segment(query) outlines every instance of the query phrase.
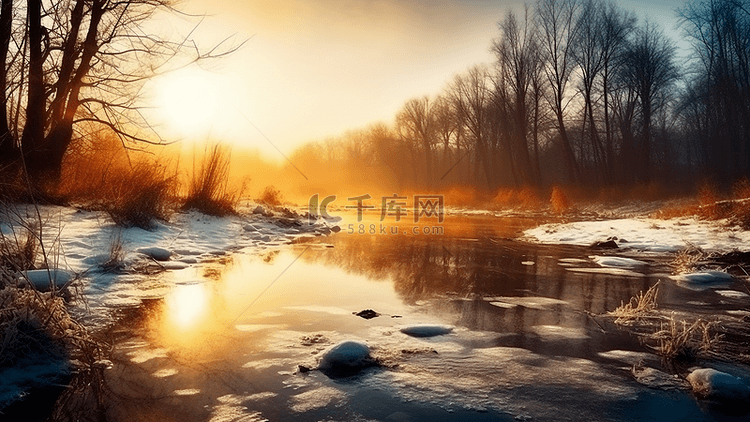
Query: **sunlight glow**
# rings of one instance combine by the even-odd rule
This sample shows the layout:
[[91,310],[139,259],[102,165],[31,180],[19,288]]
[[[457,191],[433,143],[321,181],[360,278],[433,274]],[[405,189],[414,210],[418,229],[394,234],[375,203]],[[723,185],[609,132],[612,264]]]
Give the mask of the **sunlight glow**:
[[224,77],[198,68],[190,67],[169,73],[155,80],[154,101],[159,118],[168,134],[184,138],[195,138],[207,137],[216,127],[225,111],[233,103],[228,83]]
[[201,322],[208,310],[209,298],[208,299],[209,292],[204,283],[195,283],[197,284],[178,285],[166,299],[167,313],[176,326],[182,329],[188,329]]

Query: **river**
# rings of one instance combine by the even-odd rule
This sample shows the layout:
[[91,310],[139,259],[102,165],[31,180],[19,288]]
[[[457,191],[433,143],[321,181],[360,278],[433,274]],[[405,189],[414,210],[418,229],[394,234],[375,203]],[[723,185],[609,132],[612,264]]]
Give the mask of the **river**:
[[[467,216],[445,219],[441,234],[413,234],[411,222],[398,223],[398,234],[369,233],[369,220],[364,235],[344,222],[341,233],[313,238],[276,250],[242,250],[215,262],[161,274],[175,287],[163,298],[144,300],[140,306],[113,309],[117,322],[105,334],[113,349],[112,368],[106,371],[100,404],[84,399],[70,402],[64,413],[82,420],[249,421],[392,420],[396,421],[455,420],[631,421],[636,420],[680,421],[745,420],[695,399],[676,376],[674,386],[655,388],[635,379],[633,367],[646,367],[670,373],[649,347],[601,316],[664,278],[669,271],[663,255],[639,254],[645,265],[626,275],[601,272],[589,255],[608,253],[575,246],[546,246],[522,242],[517,235],[538,223],[532,219]],[[376,363],[348,376],[331,377],[315,369],[323,351],[344,339],[366,342]],[[709,299],[666,282],[661,284],[659,306],[684,312],[696,301]],[[430,337],[411,337],[400,329],[423,324],[449,328],[451,333]],[[379,314],[369,320],[354,314],[365,309]]]

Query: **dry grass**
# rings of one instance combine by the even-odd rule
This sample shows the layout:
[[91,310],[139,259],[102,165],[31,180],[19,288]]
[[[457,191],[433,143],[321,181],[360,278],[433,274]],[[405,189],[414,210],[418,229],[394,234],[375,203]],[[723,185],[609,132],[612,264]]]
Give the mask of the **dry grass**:
[[652,316],[653,312],[657,307],[658,287],[660,282],[657,282],[644,293],[642,291],[636,296],[630,299],[629,303],[623,303],[613,311],[609,312],[608,315],[616,318],[615,323],[622,325],[626,325],[634,323],[647,316]]
[[177,201],[178,183],[176,175],[165,166],[154,163],[143,162],[134,165],[131,169],[113,175],[109,180],[108,188],[97,207],[106,211],[116,224],[125,227],[139,227],[147,229],[153,228],[154,220],[167,220],[176,207]]
[[542,202],[539,197],[537,190],[529,186],[525,186],[519,190],[515,189],[499,189],[492,200],[493,205],[508,208],[531,209],[539,208]]
[[558,214],[566,213],[571,207],[571,203],[568,197],[561,187],[554,186],[551,193],[550,204],[552,211]]
[[264,190],[261,195],[257,200],[258,203],[260,203],[271,206],[281,206],[283,203],[283,199],[281,195],[280,191],[273,186],[267,186]]
[[8,237],[0,231],[0,271],[6,270],[14,273],[19,271],[35,269],[37,260],[39,253],[39,242],[32,228],[24,229],[25,233],[24,238],[19,238],[13,233],[12,237]]
[[720,336],[711,334],[712,329],[716,324],[699,319],[691,323],[684,321],[678,322],[673,316],[666,321],[661,323],[660,329],[652,334],[651,338],[657,341],[657,345],[655,348],[658,354],[666,359],[684,362],[690,362],[696,359],[701,354],[705,355],[711,352],[719,341]]
[[634,333],[640,336],[641,340],[655,350],[657,354],[672,362],[690,362],[701,356],[708,356],[716,351],[722,336],[714,333],[718,324],[698,319],[692,322],[679,321],[675,318],[674,314],[668,317],[658,313],[657,308],[658,282],[644,293],[642,292],[606,315],[616,318],[614,322],[619,325],[626,326]]
[[123,242],[121,232],[119,229],[112,237],[110,244],[109,255],[108,260],[101,264],[101,268],[106,272],[117,272],[122,270],[125,266],[124,262],[125,252],[123,248]]
[[692,244],[688,244],[688,247],[676,253],[674,258],[670,264],[673,269],[673,273],[678,274],[685,274],[693,272],[697,270],[702,262],[711,256],[707,253],[700,248]]
[[230,162],[230,154],[225,148],[219,145],[214,145],[207,153],[204,158],[199,170],[195,168],[195,157],[193,173],[189,186],[188,195],[183,204],[183,209],[194,209],[206,214],[220,216],[234,214],[236,206],[239,201],[242,191],[234,192],[228,188],[228,182]]

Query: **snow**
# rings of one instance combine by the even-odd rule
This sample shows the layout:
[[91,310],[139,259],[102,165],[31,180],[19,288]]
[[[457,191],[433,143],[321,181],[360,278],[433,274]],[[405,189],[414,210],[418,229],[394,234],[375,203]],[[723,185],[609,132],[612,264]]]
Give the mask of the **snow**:
[[691,218],[678,218],[665,220],[646,218],[628,218],[611,220],[545,224],[525,231],[524,235],[528,240],[548,244],[565,244],[587,246],[610,238],[615,239],[619,247],[651,252],[670,252],[684,249],[692,245],[707,251],[724,252],[735,250],[750,250],[750,232],[727,228],[725,221],[704,221]]
[[733,290],[716,290],[716,293],[722,296],[729,298],[740,299],[744,299],[750,297],[747,293],[742,292]]
[[687,378],[696,394],[700,396],[724,401],[737,400],[745,400],[750,399],[750,387],[745,380],[724,372],[711,368],[701,368],[692,371]]
[[72,272],[58,269],[46,270],[48,269],[42,269],[38,270],[30,270],[22,272],[22,279],[26,280],[33,285],[36,289],[44,292],[49,291],[52,285],[56,288],[60,288],[70,282],[75,276]]
[[365,366],[370,355],[370,350],[367,344],[363,342],[354,340],[346,340],[335,345],[326,350],[322,355],[319,367],[323,370],[338,371],[345,371]]
[[172,253],[169,249],[153,246],[151,247],[144,247],[138,248],[134,251],[143,254],[157,261],[169,261],[171,257]]
[[425,324],[423,325],[414,325],[401,328],[400,331],[405,334],[414,337],[433,337],[437,336],[450,334],[453,330],[453,326],[439,325],[429,325]]
[[671,279],[675,280],[679,286],[692,290],[700,291],[715,288],[725,288],[731,285],[734,281],[733,277],[728,273],[720,271],[703,271],[693,273],[671,276]]
[[627,269],[607,267],[603,268],[577,267],[567,267],[566,270],[569,271],[583,273],[590,273],[611,275],[615,276],[634,277],[644,277],[644,274],[633,271]]
[[630,258],[610,256],[589,256],[594,262],[603,267],[607,267],[622,268],[630,269],[645,266],[648,264],[646,262]]
[[495,306],[503,308],[510,308],[514,306],[521,306],[532,309],[545,310],[556,305],[568,305],[568,302],[557,299],[545,297],[485,297],[482,299]]
[[[312,224],[286,228],[275,224],[276,218],[266,216],[272,211],[264,209],[264,214],[252,214],[252,207],[239,209],[239,215],[224,217],[212,217],[193,211],[175,214],[171,220],[156,222],[152,230],[118,227],[102,212],[76,210],[68,207],[40,206],[39,210],[43,227],[45,248],[50,254],[50,265],[55,267],[56,284],[63,284],[76,275],[80,276],[88,308],[79,310],[90,324],[104,324],[108,322],[111,307],[138,305],[142,299],[154,297],[154,291],[163,296],[169,290],[171,279],[163,276],[156,285],[139,269],[146,268],[178,272],[238,250],[253,254],[279,248],[304,235],[309,236],[330,233],[333,226],[321,218]],[[36,221],[36,210],[29,205],[19,205],[0,220],[0,229],[5,236],[24,238],[21,220]],[[50,284],[46,269],[28,273],[37,286]],[[105,271],[103,265],[110,262],[114,256],[119,259],[116,271]],[[120,243],[122,250],[119,256],[111,254],[114,245]],[[150,283],[148,288],[142,288],[141,283]]]

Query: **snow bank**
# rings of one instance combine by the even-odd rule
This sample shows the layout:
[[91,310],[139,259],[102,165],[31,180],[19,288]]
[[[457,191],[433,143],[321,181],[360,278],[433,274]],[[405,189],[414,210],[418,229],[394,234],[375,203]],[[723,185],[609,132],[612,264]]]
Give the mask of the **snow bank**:
[[702,397],[724,401],[745,400],[750,399],[750,386],[742,379],[726,373],[710,368],[703,368],[692,371],[687,378],[696,394]]
[[601,221],[591,221],[560,224],[546,224],[524,231],[525,237],[529,240],[547,244],[566,244],[587,246],[599,241],[616,238],[619,247],[658,252],[667,252],[680,250],[692,245],[699,247],[706,251],[727,252],[734,250],[750,250],[750,231],[741,231],[728,228],[716,221],[702,221],[692,218],[681,218],[666,220],[643,218],[632,218]]
[[[105,213],[55,206],[40,206],[39,210],[44,224],[43,238],[46,250],[51,251],[50,258],[59,268],[55,270],[56,284],[61,285],[78,275],[82,280],[83,291],[89,304],[85,315],[89,323],[109,323],[109,307],[138,305],[141,299],[153,297],[152,291],[166,292],[169,282],[162,278],[161,284],[144,289],[139,287],[141,283],[152,284],[143,273],[165,270],[178,271],[203,262],[212,261],[232,251],[242,250],[253,254],[290,244],[302,236],[315,236],[331,233],[333,225],[321,218],[309,225],[305,219],[272,217],[262,214],[252,214],[252,209],[241,209],[239,215],[223,217],[212,217],[193,211],[175,214],[169,222],[156,222],[152,230],[117,227]],[[20,218],[35,218],[36,211],[19,204],[15,213],[10,213],[0,223],[0,229],[7,236],[24,236]],[[28,273],[32,282],[39,287],[48,288],[49,278],[46,270]],[[119,253],[112,254],[113,244],[122,247]]]

